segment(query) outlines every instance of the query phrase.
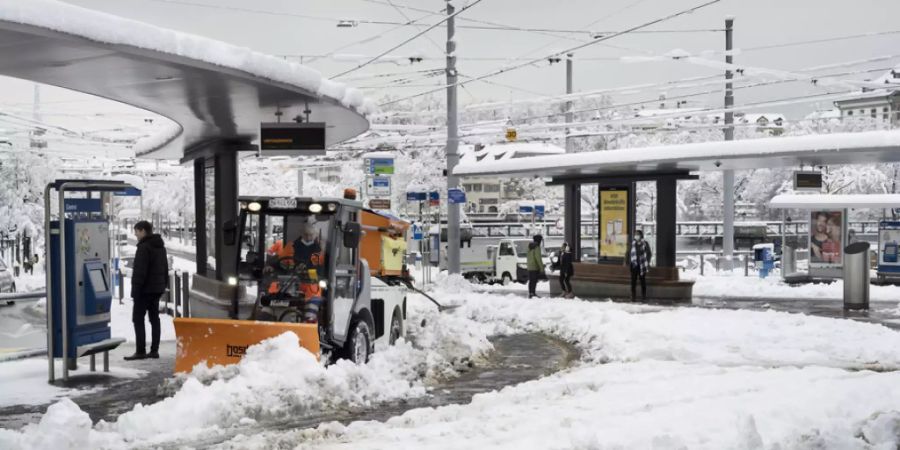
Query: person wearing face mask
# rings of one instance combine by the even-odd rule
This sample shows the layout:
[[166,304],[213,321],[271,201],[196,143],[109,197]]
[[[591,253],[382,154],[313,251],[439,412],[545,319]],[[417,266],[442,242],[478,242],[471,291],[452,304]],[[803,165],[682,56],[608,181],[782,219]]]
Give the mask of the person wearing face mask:
[[646,275],[652,254],[648,243],[643,238],[643,231],[637,230],[635,234],[635,238],[631,247],[629,259],[630,263],[631,281],[631,298],[634,302],[636,298],[636,293],[637,281],[640,280],[642,299],[646,301]]

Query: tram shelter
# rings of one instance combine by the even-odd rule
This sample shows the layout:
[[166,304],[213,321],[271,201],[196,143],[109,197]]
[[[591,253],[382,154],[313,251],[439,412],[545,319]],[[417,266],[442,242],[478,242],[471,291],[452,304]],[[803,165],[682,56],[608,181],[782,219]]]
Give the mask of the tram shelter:
[[635,212],[634,183],[638,181],[655,181],[657,190],[656,263],[647,278],[648,298],[675,301],[690,301],[693,281],[680,279],[676,266],[676,247],[677,185],[679,181],[698,179],[697,172],[734,169],[819,167],[829,165],[900,162],[900,131],[874,131],[869,132],[768,138],[751,140],[674,145],[533,157],[507,161],[486,161],[460,164],[453,171],[457,176],[536,177],[547,179],[548,184],[563,186],[566,192],[565,215],[565,238],[573,249],[576,260],[580,259],[581,201],[580,190],[583,185],[595,184],[600,187],[599,211],[600,237],[599,259],[597,263],[577,262],[572,288],[577,295],[587,297],[630,297],[630,278],[625,263],[635,229]]

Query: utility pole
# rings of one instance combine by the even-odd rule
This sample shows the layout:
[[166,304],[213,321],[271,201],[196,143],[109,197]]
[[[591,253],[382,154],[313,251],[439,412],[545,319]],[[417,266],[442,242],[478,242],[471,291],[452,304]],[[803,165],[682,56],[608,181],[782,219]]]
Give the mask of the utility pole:
[[304,172],[303,167],[298,167],[297,176],[297,182],[298,186],[297,195],[300,197],[304,196],[303,195],[304,183]]
[[[734,169],[725,169],[723,173],[723,245],[724,267],[729,271],[733,268],[734,236],[734,204],[735,198],[734,185]],[[725,109],[724,120],[724,141],[731,141],[735,138],[733,124],[734,115],[732,109],[734,104],[732,79],[734,73],[730,70],[726,70],[725,75],[726,80],[724,104]],[[733,60],[732,52],[733,44],[732,36],[734,18],[729,16],[725,21],[725,35],[726,39],[725,46],[726,53],[725,60],[727,64],[732,64]]]
[[[453,174],[453,170],[458,163],[459,157],[458,153],[457,90],[456,52],[454,6],[451,1],[447,1],[447,13],[450,17],[447,22],[446,66],[447,92],[447,143],[446,148],[447,170],[447,183],[448,189],[459,189],[459,178]],[[460,253],[459,204],[450,203],[448,195],[447,207],[448,215],[448,254],[448,274],[460,274]]]
[[[580,185],[576,184],[566,184],[564,187],[564,218],[565,222],[564,235],[565,240],[569,245],[573,253],[575,261],[580,261],[581,254],[580,229],[580,216],[581,194]],[[573,94],[573,54],[569,52],[566,56],[566,94]],[[571,129],[567,127],[565,141],[566,153],[574,153],[574,144],[571,135]],[[567,125],[573,122],[572,104],[571,100],[566,102],[566,111],[565,120]]]

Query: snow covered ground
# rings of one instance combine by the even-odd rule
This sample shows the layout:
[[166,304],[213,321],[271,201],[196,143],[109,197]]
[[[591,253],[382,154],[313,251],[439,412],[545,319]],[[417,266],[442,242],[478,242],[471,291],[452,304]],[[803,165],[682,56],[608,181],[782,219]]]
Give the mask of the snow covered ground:
[[[807,299],[839,300],[843,299],[843,280],[838,280],[830,284],[811,284],[792,286],[783,282],[777,274],[761,279],[753,273],[749,277],[737,272],[730,274],[723,272],[719,274],[713,273],[702,276],[697,273],[688,273],[684,278],[693,278],[696,282],[693,288],[693,295],[697,297],[740,298]],[[870,301],[887,301],[900,302],[900,286],[886,286],[870,285]]]
[[900,425],[900,334],[878,325],[784,313],[658,307],[561,299],[525,299],[521,295],[477,292],[461,279],[439,280],[435,294],[443,301],[463,305],[450,314],[440,314],[420,296],[410,297],[410,341],[378,354],[363,368],[342,362],[324,369],[290,337],[282,336],[252,348],[241,365],[198,371],[186,378],[176,395],[154,405],[139,406],[114,422],[93,424],[75,404],[65,399],[52,406],[40,423],[18,430],[0,430],[0,448],[114,448],[143,447],[214,434],[223,428],[250,425],[272,419],[427,395],[428,380],[452,373],[455,363],[478,358],[490,349],[487,335],[538,330],[577,344],[583,358],[571,369],[531,382],[476,396],[471,404],[413,410],[385,422],[329,423],[314,429],[262,432],[237,437],[224,446],[228,448],[679,448],[897,448]]

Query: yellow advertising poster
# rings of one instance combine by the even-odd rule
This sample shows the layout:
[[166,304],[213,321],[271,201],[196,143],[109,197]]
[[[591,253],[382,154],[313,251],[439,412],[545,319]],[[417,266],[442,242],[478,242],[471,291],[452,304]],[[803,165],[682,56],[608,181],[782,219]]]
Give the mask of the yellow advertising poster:
[[599,218],[600,246],[599,253],[600,257],[625,258],[628,242],[628,189],[623,189],[600,190]]

